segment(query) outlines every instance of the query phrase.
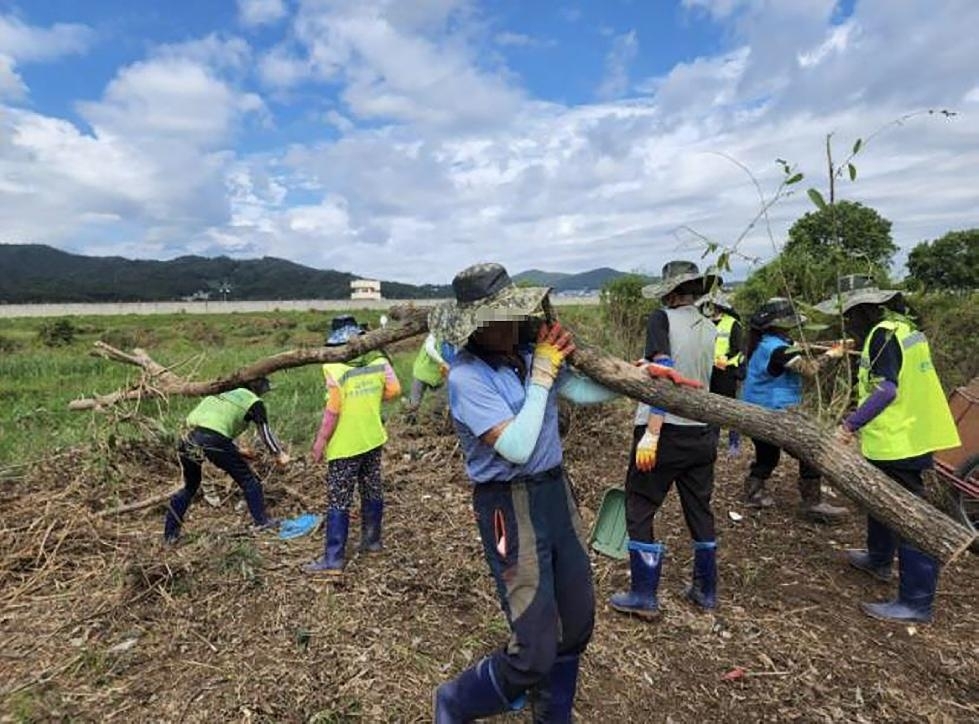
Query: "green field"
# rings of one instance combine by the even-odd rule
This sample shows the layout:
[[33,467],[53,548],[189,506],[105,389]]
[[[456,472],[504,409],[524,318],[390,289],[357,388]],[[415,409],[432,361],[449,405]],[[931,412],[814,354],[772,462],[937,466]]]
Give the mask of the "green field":
[[[0,468],[9,471],[72,446],[88,445],[101,441],[144,437],[148,426],[156,426],[158,434],[175,435],[195,400],[177,397],[143,402],[136,416],[126,415],[134,408],[130,404],[107,412],[72,412],[66,407],[72,399],[111,392],[138,379],[139,369],[90,355],[93,342],[100,339],[125,351],[141,346],[157,361],[190,379],[207,379],[282,350],[321,345],[333,313],[312,311],[221,315],[146,315],[74,317],[62,320],[32,318],[0,319]],[[307,452],[321,418],[323,396],[322,377],[316,365],[277,372],[273,378],[274,390],[266,397],[274,431],[297,454]],[[411,381],[411,366],[421,338],[397,344],[390,353],[406,395]],[[562,308],[561,314],[585,333],[599,332],[596,307]],[[377,327],[380,311],[356,311],[357,319]]]
[[[29,318],[0,320],[0,467],[18,466],[68,447],[105,439],[143,436],[147,424],[157,419],[162,433],[174,434],[195,401],[191,399],[148,400],[142,404],[142,415],[127,418],[120,409],[109,412],[70,412],[66,406],[73,399],[114,390],[138,379],[139,369],[90,355],[93,342],[100,339],[121,349],[144,348],[155,360],[192,379],[204,379],[229,371],[260,358],[286,349],[321,345],[332,314],[322,312],[287,312],[263,314],[127,316],[113,317],[78,317],[67,320],[75,330],[71,340],[43,339],[45,330],[51,330],[59,320]],[[275,389],[267,397],[272,423],[277,435],[300,453],[311,444],[322,412],[322,375],[316,366],[276,372],[273,379]],[[391,354],[403,386],[409,385],[413,348],[405,348]],[[376,326],[379,312],[358,312],[358,319]]]

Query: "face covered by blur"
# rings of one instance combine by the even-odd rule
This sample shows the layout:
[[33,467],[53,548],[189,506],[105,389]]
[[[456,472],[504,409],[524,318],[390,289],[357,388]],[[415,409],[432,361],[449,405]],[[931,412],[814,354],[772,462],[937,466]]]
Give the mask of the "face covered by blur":
[[509,353],[514,351],[518,345],[520,321],[493,321],[480,327],[473,335],[473,341],[487,351],[499,353]]

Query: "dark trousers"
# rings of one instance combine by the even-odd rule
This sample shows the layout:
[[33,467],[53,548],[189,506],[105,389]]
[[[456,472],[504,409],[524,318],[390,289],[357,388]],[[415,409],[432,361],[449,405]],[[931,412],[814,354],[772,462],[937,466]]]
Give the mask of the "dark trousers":
[[266,520],[262,488],[258,478],[239,452],[233,440],[210,430],[195,428],[179,444],[179,460],[183,474],[184,488],[171,498],[166,521],[166,534],[176,533],[193,498],[200,486],[202,473],[202,463],[206,459],[212,462],[215,466],[229,474],[242,489],[251,514],[256,524],[264,524]]
[[736,398],[739,381],[739,372],[738,368],[729,367],[723,370],[715,367],[712,370],[710,381],[710,392],[731,398]]
[[715,523],[711,505],[714,480],[714,467],[717,451],[717,428],[705,426],[685,426],[666,424],[661,428],[656,464],[652,471],[640,472],[635,465],[635,453],[638,442],[646,430],[645,426],[635,426],[626,481],[626,520],[629,539],[640,542],[655,542],[653,519],[674,482],[676,483],[685,520],[692,538],[696,541],[715,540]]
[[[895,461],[879,461],[867,460],[904,488],[918,497],[925,497],[925,488],[923,478],[923,470],[906,467]],[[896,532],[887,527],[872,516],[868,515],[868,528],[877,527],[877,538],[876,542],[882,551],[888,551],[892,556],[900,541],[899,537]],[[868,541],[868,551],[870,546]]]
[[512,632],[508,645],[490,655],[498,688],[510,702],[542,681],[549,672],[558,656],[580,654],[588,645],[594,625],[595,605],[591,568],[582,525],[572,493],[561,468],[557,467],[534,477],[506,482],[478,484],[474,487],[473,503],[485,557],[495,581],[499,598]]
[[[749,476],[763,480],[769,479],[779,462],[782,451],[779,447],[760,440],[752,438],[755,450],[755,459],[750,467]],[[819,471],[799,460],[799,477],[805,479],[812,479],[821,477]]]

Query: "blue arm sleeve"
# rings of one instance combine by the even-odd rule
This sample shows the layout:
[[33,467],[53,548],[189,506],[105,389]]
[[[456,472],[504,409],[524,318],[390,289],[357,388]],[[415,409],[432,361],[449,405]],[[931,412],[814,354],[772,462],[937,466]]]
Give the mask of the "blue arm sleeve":
[[602,403],[618,397],[616,393],[600,385],[589,378],[571,372],[560,386],[558,392],[564,398],[576,404],[586,405]]
[[549,391],[540,385],[530,384],[523,406],[502,432],[494,445],[496,452],[510,462],[518,465],[526,463],[530,458],[536,446],[542,428]]

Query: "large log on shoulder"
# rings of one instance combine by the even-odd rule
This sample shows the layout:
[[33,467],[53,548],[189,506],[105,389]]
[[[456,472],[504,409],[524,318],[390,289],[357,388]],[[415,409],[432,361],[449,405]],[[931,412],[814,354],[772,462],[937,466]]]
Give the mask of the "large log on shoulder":
[[677,386],[670,382],[651,378],[639,368],[595,349],[579,347],[570,360],[576,368],[609,389],[685,417],[735,429],[780,447],[819,470],[832,485],[917,546],[945,563],[952,561],[970,546],[976,536],[924,500],[916,497],[866,461],[860,454],[857,445],[851,448],[839,445],[830,431],[802,413],[791,411],[774,411],[700,390]]

